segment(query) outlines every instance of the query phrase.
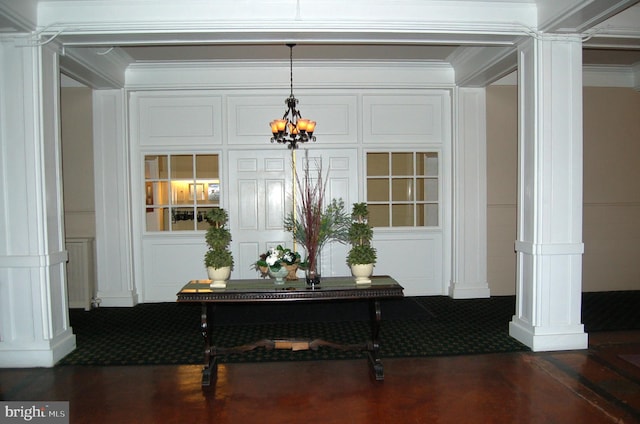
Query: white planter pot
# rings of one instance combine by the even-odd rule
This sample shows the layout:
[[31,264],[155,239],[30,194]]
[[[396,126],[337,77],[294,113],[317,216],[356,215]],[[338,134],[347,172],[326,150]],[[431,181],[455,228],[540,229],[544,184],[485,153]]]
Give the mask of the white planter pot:
[[207,271],[209,279],[211,280],[210,287],[215,288],[226,288],[226,283],[230,276],[231,272],[231,268],[230,266],[219,268],[207,267]]
[[373,271],[374,264],[356,264],[351,266],[351,270],[352,274],[355,278],[356,284],[371,284],[370,276],[372,275]]

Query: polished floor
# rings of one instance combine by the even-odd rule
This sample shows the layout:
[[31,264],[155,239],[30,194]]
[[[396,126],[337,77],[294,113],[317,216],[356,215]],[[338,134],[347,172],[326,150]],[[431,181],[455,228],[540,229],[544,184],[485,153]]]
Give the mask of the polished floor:
[[257,363],[220,365],[216,384],[204,389],[200,386],[201,366],[113,366],[109,367],[63,366],[50,369],[0,369],[0,400],[69,400],[71,423],[339,423],[640,423],[640,332],[591,333],[589,350],[542,353],[522,353],[384,360],[385,382],[375,382],[364,360],[342,360],[315,362]]

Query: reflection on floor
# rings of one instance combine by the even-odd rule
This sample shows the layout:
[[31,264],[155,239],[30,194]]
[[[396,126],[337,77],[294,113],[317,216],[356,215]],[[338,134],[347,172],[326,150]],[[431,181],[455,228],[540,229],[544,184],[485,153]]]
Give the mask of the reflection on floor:
[[586,350],[539,353],[526,352],[427,358],[385,359],[385,382],[374,381],[364,360],[355,360],[230,364],[220,365],[216,384],[204,390],[200,385],[200,366],[62,366],[50,369],[0,369],[0,400],[69,400],[72,423],[321,423],[627,423],[640,422],[640,369],[636,363],[640,350],[640,331],[590,333],[590,347]]

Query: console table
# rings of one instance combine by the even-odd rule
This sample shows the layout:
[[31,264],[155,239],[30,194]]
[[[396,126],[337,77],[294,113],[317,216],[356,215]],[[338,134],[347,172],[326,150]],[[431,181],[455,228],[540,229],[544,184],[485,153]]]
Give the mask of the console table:
[[[366,351],[376,380],[384,380],[383,366],[379,355],[381,315],[380,300],[403,297],[403,288],[390,276],[373,276],[371,284],[356,285],[352,277],[330,277],[322,279],[320,286],[308,287],[304,280],[287,282],[283,285],[275,285],[272,280],[257,279],[253,280],[229,280],[225,289],[210,288],[210,280],[192,280],[177,293],[177,302],[202,303],[201,329],[205,344],[204,366],[202,376],[202,386],[210,386],[212,375],[217,375],[217,357],[224,354],[245,352],[261,346],[270,349],[316,350],[320,346],[329,346],[337,349]],[[213,328],[212,322],[216,304],[279,302],[284,306],[290,302],[313,301],[368,301],[370,305],[371,338],[363,343],[351,345],[343,345],[320,339],[308,340],[261,340],[251,344],[233,347],[218,347],[211,344]]]

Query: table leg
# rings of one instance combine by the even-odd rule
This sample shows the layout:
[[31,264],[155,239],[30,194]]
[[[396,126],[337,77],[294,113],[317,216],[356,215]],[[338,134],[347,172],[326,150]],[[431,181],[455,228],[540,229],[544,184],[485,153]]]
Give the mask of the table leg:
[[216,357],[211,344],[212,340],[213,316],[213,308],[209,303],[203,302],[202,304],[201,321],[201,329],[204,340],[205,347],[204,354],[204,365],[202,373],[202,386],[210,386],[212,377],[217,375],[217,364]]
[[371,342],[368,351],[368,355],[369,361],[375,376],[376,380],[380,381],[384,380],[384,372],[382,362],[380,358],[380,339],[381,317],[380,300],[372,300],[370,306]]

